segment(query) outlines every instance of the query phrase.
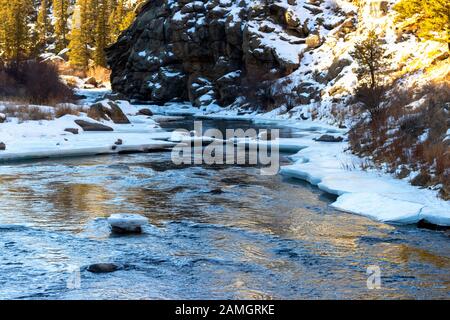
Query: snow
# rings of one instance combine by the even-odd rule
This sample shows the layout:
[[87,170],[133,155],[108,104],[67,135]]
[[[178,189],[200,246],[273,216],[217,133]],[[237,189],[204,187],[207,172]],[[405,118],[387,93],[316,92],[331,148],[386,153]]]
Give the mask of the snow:
[[298,139],[298,145],[305,147],[292,157],[296,163],[281,168],[281,174],[287,176],[307,181],[324,191],[338,196],[337,201],[331,205],[336,209],[365,216],[379,221],[401,223],[416,223],[423,219],[434,224],[450,226],[450,202],[440,199],[435,190],[421,189],[410,185],[409,181],[397,179],[385,173],[376,170],[366,171],[361,168],[363,160],[347,152],[348,142],[333,143],[317,142],[312,139],[318,136],[317,132],[309,135]]
[[362,215],[378,220],[387,222],[406,223],[414,223],[420,220],[420,210],[422,209],[422,205],[412,202],[390,199],[375,193],[347,193],[338,198],[338,200],[331,206],[337,209],[351,213]]
[[120,228],[120,229],[132,232],[138,230],[143,226],[147,224],[148,224],[148,219],[145,217],[141,215],[135,214],[112,214],[107,220],[110,225],[114,228]]
[[[331,206],[339,210],[361,215],[377,220],[393,223],[416,223],[423,219],[431,223],[450,226],[450,202],[439,199],[435,190],[414,188],[406,179],[400,180],[377,170],[366,171],[361,168],[364,160],[348,153],[348,141],[335,143],[319,142],[313,140],[326,133],[339,134],[345,137],[346,129],[341,129],[319,121],[283,119],[283,115],[251,114],[238,115],[236,111],[223,109],[218,112],[209,114],[188,104],[174,103],[163,106],[153,106],[133,105],[124,100],[117,103],[131,120],[130,124],[117,124],[107,121],[100,122],[115,129],[111,132],[85,132],[73,122],[77,119],[95,122],[83,113],[79,116],[67,115],[54,120],[28,121],[21,123],[13,118],[0,125],[0,142],[6,143],[6,151],[0,151],[0,162],[53,157],[60,157],[117,153],[125,151],[145,151],[150,149],[169,148],[180,142],[191,143],[197,139],[209,141],[203,137],[176,136],[159,128],[157,122],[180,120],[188,113],[198,119],[250,120],[257,124],[295,127],[300,135],[300,138],[279,138],[271,141],[249,138],[236,140],[237,146],[250,145],[263,145],[278,148],[282,152],[294,153],[290,158],[294,161],[292,165],[282,167],[280,173],[285,176],[306,180],[325,192],[336,195],[337,199]],[[149,117],[135,114],[145,106],[160,115]],[[75,135],[64,131],[65,128],[79,128],[79,134]],[[121,146],[114,143],[119,139],[123,140]]]
[[[280,138],[273,141],[269,141],[254,139],[236,139],[237,146],[261,145],[278,147],[280,152],[296,153],[289,157],[295,162],[291,165],[283,166],[280,171],[282,175],[307,181],[325,192],[336,195],[338,199],[331,205],[336,209],[350,213],[362,215],[375,220],[392,223],[406,224],[415,223],[423,219],[436,225],[450,226],[450,202],[440,199],[436,191],[428,189],[421,189],[410,184],[408,179],[399,180],[384,172],[377,170],[366,170],[362,169],[365,160],[351,154],[347,151],[349,146],[347,141],[339,142],[318,142],[314,140],[324,134],[338,134],[346,137],[346,130],[318,121],[285,119],[281,116],[267,116],[267,114],[256,114],[238,115],[236,111],[224,109],[217,113],[207,114],[199,110],[194,116],[198,119],[244,120],[253,122],[257,125],[268,125],[293,127],[299,130],[300,138]],[[180,106],[164,106],[166,113],[179,112]]]
[[[112,154],[124,152],[143,152],[155,149],[170,148],[176,144],[169,141],[171,134],[162,130],[154,120],[137,114],[138,108],[131,106],[128,102],[120,101],[119,106],[125,109],[131,124],[115,124],[109,121],[96,121],[88,117],[83,112],[79,116],[68,115],[52,120],[26,121],[19,123],[18,118],[8,117],[7,122],[0,124],[0,142],[6,143],[6,150],[0,152],[0,163],[23,160],[80,156],[88,156],[102,154]],[[74,120],[83,120],[93,123],[100,123],[113,128],[113,132],[85,132],[76,124]],[[88,95],[99,94],[96,90],[90,91],[83,92],[89,96],[87,100],[94,99]],[[44,106],[34,106],[45,111],[53,112],[53,108]],[[79,134],[73,134],[64,130],[68,128],[78,129]],[[122,140],[122,144],[116,145],[118,139]],[[136,112],[132,112],[133,108]]]

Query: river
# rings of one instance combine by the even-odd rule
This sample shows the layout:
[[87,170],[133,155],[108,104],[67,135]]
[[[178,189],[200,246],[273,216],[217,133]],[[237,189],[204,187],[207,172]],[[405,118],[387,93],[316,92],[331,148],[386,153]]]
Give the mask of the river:
[[[363,217],[336,211],[329,206],[334,198],[306,183],[281,177],[260,175],[259,168],[252,166],[175,166],[170,160],[170,152],[150,153],[48,160],[4,165],[0,166],[0,299],[320,299],[401,299],[412,298],[437,299],[450,298],[450,248],[448,231],[433,231],[410,226],[398,226],[376,222]],[[116,236],[110,234],[105,218],[114,213],[139,213],[149,218],[150,224],[142,235]],[[119,271],[106,274],[96,274],[86,271],[86,265],[110,261],[121,266]],[[375,265],[381,272],[381,288],[368,290],[366,269]],[[250,127],[251,123],[235,122],[204,121],[204,127]],[[166,125],[167,129],[192,128],[192,119]],[[281,133],[284,138],[299,135],[298,130],[283,128]],[[288,163],[287,155],[282,155],[281,163]]]

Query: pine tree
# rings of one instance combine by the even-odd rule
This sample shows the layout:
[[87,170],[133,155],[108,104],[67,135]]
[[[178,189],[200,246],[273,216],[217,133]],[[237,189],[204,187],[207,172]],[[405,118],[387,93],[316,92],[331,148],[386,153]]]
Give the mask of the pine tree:
[[0,33],[0,53],[3,59],[7,61],[19,61],[28,57],[31,51],[31,43],[30,38],[31,34],[28,27],[28,24],[30,20],[30,14],[33,8],[33,4],[32,0],[3,0],[1,4],[2,10],[1,12],[2,16],[2,21],[0,25],[1,30]]
[[109,42],[112,43],[116,41],[121,31],[121,24],[126,14],[126,8],[124,4],[124,0],[119,0],[115,6],[111,7],[112,8],[108,21],[108,23],[110,27],[109,38]]
[[365,39],[355,44],[355,50],[350,55],[358,62],[359,66],[357,73],[359,80],[368,83],[373,88],[379,85],[381,77],[387,65],[385,55],[386,50],[382,46],[382,44],[375,31],[371,30]]
[[379,115],[381,110],[380,107],[385,91],[383,80],[383,77],[386,73],[388,64],[387,61],[388,58],[385,53],[386,51],[383,47],[381,42],[374,30],[368,32],[368,34],[366,38],[355,45],[355,50],[351,54],[352,58],[357,62],[359,67],[356,72],[359,82],[359,84],[356,90],[356,96],[359,102],[363,103],[365,107],[372,115],[372,119]]
[[6,32],[7,28],[6,23],[7,7],[6,9],[7,4],[6,0],[0,0],[0,16],[4,18],[0,20],[0,66],[1,64],[1,58],[4,58],[6,45]]
[[95,31],[95,40],[94,61],[95,65],[105,67],[106,65],[106,57],[104,49],[105,49],[108,43],[108,0],[97,0],[98,5],[97,6],[96,24]]
[[38,13],[36,25],[37,39],[37,45],[40,51],[44,49],[48,43],[49,34],[51,31],[51,25],[48,12],[48,0],[41,0],[41,2]]
[[450,51],[450,2],[447,0],[402,0],[393,7],[398,13],[397,21],[403,21],[411,18],[415,19],[418,29],[418,36],[424,39],[447,43]]
[[66,48],[68,43],[68,38],[67,36],[69,32],[68,22],[69,18],[69,10],[70,0],[53,0],[53,13],[55,20],[54,30],[55,40],[55,49],[57,53]]
[[134,3],[134,5],[130,5],[126,0],[119,0],[115,6],[114,6],[109,18],[110,34],[110,44],[114,43],[122,32],[130,26],[134,20],[136,16],[135,9],[143,3],[143,0],[139,0]]
[[70,33],[69,54],[69,61],[70,65],[80,70],[84,71],[88,68],[89,62],[89,55],[88,42],[89,40],[87,36],[89,32],[86,22],[88,10],[88,0],[77,0],[74,12],[72,16],[72,29]]

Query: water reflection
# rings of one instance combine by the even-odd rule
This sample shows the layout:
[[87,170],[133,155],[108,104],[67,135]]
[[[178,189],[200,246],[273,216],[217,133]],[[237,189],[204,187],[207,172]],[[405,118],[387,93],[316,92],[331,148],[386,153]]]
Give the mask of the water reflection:
[[[337,212],[328,206],[334,200],[308,184],[275,176],[261,176],[256,167],[238,167],[172,166],[169,153],[154,153],[45,161],[32,164],[0,166],[0,256],[0,298],[49,298],[66,299],[89,298],[128,298],[132,299],[171,298],[237,298],[241,299],[306,298],[449,298],[449,251],[448,234],[409,227],[400,227],[375,222],[359,216]],[[143,235],[131,237],[111,237],[104,217],[122,212],[144,214],[151,222]],[[82,288],[75,290],[66,289],[68,267],[108,261],[119,263],[123,269],[112,274],[98,276],[82,270]],[[382,269],[382,290],[369,292],[366,287],[366,267],[375,264]],[[28,227],[12,228],[3,224],[23,224]]]

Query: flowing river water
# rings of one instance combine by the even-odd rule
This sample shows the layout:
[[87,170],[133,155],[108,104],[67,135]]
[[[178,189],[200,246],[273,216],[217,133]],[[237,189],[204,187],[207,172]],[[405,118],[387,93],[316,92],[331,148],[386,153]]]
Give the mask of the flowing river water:
[[[410,226],[397,226],[372,221],[364,217],[339,212],[329,207],[334,198],[303,182],[278,176],[262,176],[255,166],[175,166],[170,160],[170,152],[151,153],[50,160],[0,166],[0,299],[275,299],[332,298],[390,299],[401,298],[448,299],[450,287],[450,244],[448,231],[432,231]],[[111,236],[105,218],[114,213],[137,213],[149,218],[150,224],[140,236]],[[110,261],[121,266],[120,270],[112,273],[96,274],[86,271],[86,265]],[[378,266],[381,272],[381,288],[369,290],[367,286],[367,266]],[[243,122],[204,121],[204,127],[245,127],[251,124]],[[168,125],[167,129],[192,127],[192,119]],[[283,137],[295,136],[297,132],[286,128],[281,131]],[[288,160],[285,154],[280,161],[286,164]]]

